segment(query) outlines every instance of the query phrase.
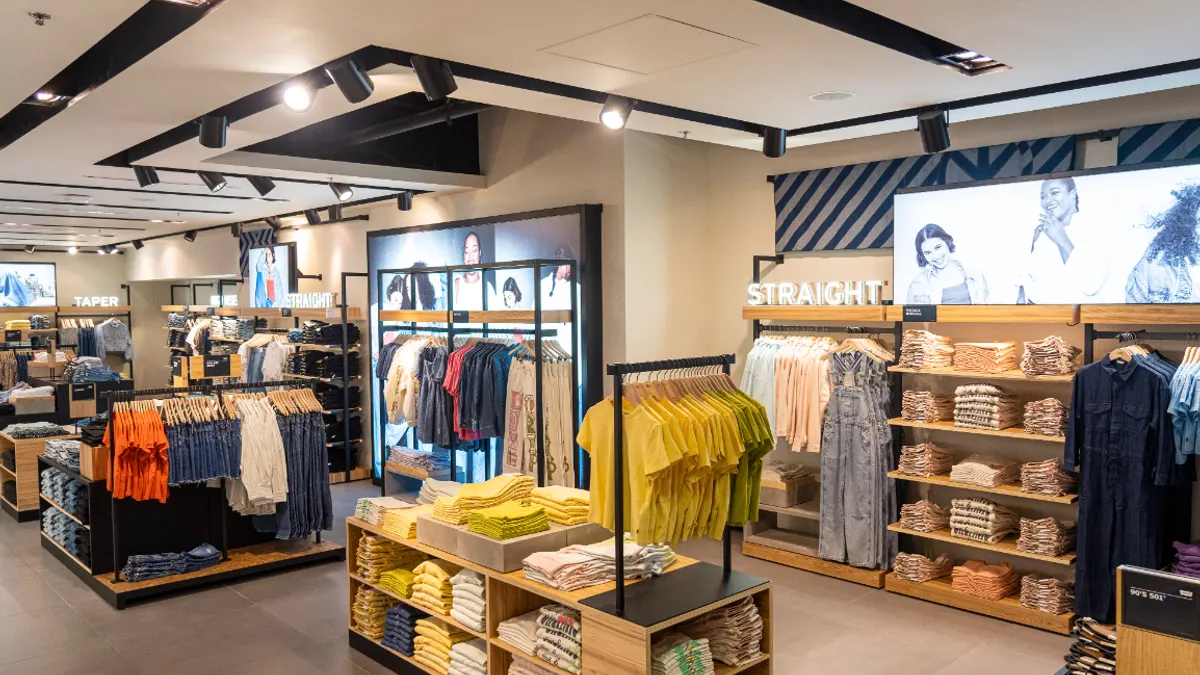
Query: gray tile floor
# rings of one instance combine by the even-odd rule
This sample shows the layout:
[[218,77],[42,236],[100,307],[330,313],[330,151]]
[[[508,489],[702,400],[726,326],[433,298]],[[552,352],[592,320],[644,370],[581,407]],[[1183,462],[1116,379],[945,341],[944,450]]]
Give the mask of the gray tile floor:
[[[359,675],[388,671],[346,646],[347,592],[344,567],[334,564],[319,565],[144,603],[119,612],[107,605],[60,563],[40,548],[37,522],[18,524],[0,513],[0,675],[220,674],[225,675]],[[782,675],[830,674],[1051,675],[1059,669],[1070,641],[1063,637],[736,555],[735,568],[774,581],[775,674]],[[367,482],[335,487],[336,514],[346,516],[359,496],[376,492]],[[686,555],[720,563],[720,542],[688,542],[679,548]],[[330,538],[342,542],[345,532],[339,526]]]

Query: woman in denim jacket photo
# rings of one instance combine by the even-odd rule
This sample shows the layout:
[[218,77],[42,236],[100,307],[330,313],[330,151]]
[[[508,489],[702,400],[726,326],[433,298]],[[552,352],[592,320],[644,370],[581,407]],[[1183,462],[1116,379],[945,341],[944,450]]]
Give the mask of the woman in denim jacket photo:
[[953,237],[937,224],[928,224],[917,233],[915,240],[916,257],[920,270],[909,284],[906,303],[911,304],[986,304],[988,300],[988,285],[982,273],[971,268],[954,255],[956,249]]
[[1196,294],[1192,288],[1200,261],[1200,240],[1196,231],[1200,228],[1200,184],[1193,184],[1171,191],[1177,202],[1166,211],[1152,219],[1148,227],[1160,230],[1128,277],[1126,288],[1126,303],[1182,303],[1195,302]]

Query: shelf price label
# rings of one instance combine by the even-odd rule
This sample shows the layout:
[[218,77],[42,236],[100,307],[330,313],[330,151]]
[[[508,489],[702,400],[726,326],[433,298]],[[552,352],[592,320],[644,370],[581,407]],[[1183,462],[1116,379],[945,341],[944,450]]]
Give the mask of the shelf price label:
[[937,305],[903,305],[903,320],[907,322],[937,322]]
[[1168,635],[1200,643],[1200,579],[1142,568],[1121,566],[1122,590],[1122,623],[1128,626]]
[[215,316],[217,308],[213,306],[209,306],[208,308],[207,306],[207,314],[210,316]]
[[205,378],[222,377],[229,377],[231,372],[231,366],[230,355],[212,355],[204,357],[203,372]]
[[77,401],[95,400],[96,396],[95,383],[86,383],[82,384],[71,384],[71,396],[72,400]]
[[458,310],[452,312],[452,321],[456,323],[465,323],[469,322],[469,311]]
[[284,318],[288,318],[292,316],[292,307],[280,307],[281,315]]
[[22,342],[22,330],[5,330],[5,342]]

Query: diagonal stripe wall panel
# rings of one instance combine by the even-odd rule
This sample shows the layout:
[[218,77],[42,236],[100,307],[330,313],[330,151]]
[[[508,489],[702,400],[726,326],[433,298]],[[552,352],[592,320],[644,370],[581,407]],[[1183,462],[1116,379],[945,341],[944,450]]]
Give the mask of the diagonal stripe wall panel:
[[1145,125],[1121,129],[1118,139],[1118,165],[1131,165],[1175,160],[1194,159],[1200,158],[1200,118],[1182,121]]

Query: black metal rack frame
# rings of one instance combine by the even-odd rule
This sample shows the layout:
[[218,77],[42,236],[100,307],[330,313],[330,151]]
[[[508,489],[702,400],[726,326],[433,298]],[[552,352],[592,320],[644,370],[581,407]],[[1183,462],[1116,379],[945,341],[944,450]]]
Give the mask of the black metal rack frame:
[[1138,340],[1180,341],[1200,342],[1200,332],[1148,331],[1141,329],[1130,331],[1104,331],[1096,330],[1093,323],[1084,323],[1084,365],[1094,362],[1094,343],[1098,340],[1117,340],[1121,342],[1128,342]]
[[[446,322],[391,322],[378,320],[376,326],[380,349],[385,326],[392,325],[391,330],[412,330],[416,332],[445,333],[449,342],[453,344],[454,336],[466,333],[481,333],[484,338],[496,335],[530,334],[534,339],[536,443],[538,467],[537,481],[539,486],[545,486],[545,425],[543,417],[543,337],[557,337],[557,329],[543,329],[543,312],[541,296],[542,270],[546,268],[569,266],[572,280],[577,278],[578,264],[575,260],[549,259],[532,259],[514,262],[432,267],[416,267],[377,270],[376,282],[380,299],[384,297],[384,274],[403,274],[407,276],[410,297],[416,299],[416,275],[446,275]],[[490,328],[486,322],[472,328],[456,327],[456,316],[466,312],[454,311],[454,295],[453,272],[477,272],[485,274],[496,270],[532,269],[534,274],[533,299],[533,329]],[[576,459],[581,456],[575,441],[579,425],[578,374],[582,365],[579,341],[577,296],[573,291],[570,295],[571,353],[575,362],[571,370],[572,422],[572,446]],[[456,478],[457,437],[451,433],[450,461],[451,481]],[[372,375],[372,397],[379,409],[384,411],[382,387],[376,394],[375,381],[379,377]],[[586,459],[576,467],[576,488],[588,484],[584,480]],[[383,413],[379,430],[381,442],[386,440],[387,416]],[[381,494],[386,494],[386,457],[383,457],[382,483]],[[469,480],[474,480],[474,461],[470,460],[467,467]],[[482,311],[487,311],[488,296],[482,293]],[[490,443],[486,454],[489,466],[492,461]],[[442,326],[417,326],[418,323],[446,324]]]

